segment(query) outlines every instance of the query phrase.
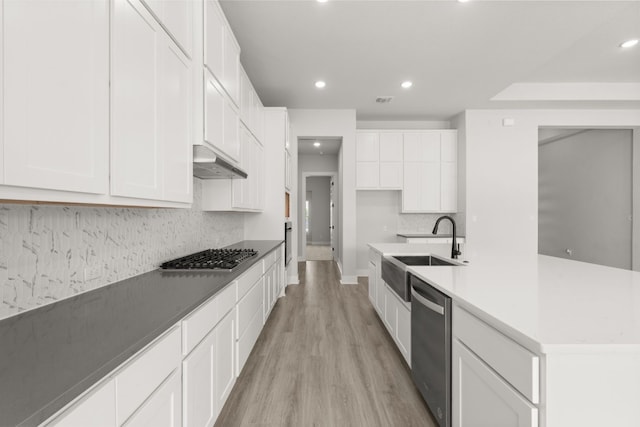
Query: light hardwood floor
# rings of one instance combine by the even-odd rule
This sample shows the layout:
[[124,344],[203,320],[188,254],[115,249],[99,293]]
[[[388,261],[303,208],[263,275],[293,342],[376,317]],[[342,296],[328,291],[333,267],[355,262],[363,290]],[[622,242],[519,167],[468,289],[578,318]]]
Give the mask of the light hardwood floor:
[[330,246],[314,245],[306,245],[305,258],[308,261],[332,261],[332,252]]
[[368,298],[366,278],[357,285],[339,285],[336,263],[328,261],[310,261],[299,265],[300,285],[289,286],[285,298],[279,299],[218,419],[217,426],[436,426],[421,397],[412,382],[409,370],[371,305]]

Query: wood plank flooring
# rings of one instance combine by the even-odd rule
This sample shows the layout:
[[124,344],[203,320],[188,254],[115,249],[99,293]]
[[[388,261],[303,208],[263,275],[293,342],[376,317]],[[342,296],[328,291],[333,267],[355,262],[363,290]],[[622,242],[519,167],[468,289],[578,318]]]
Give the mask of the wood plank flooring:
[[410,372],[368,299],[366,278],[357,285],[340,285],[337,268],[332,261],[310,261],[299,264],[300,285],[288,286],[286,297],[279,299],[218,419],[216,426],[422,426],[433,427],[437,425],[429,413],[419,393],[411,381]]

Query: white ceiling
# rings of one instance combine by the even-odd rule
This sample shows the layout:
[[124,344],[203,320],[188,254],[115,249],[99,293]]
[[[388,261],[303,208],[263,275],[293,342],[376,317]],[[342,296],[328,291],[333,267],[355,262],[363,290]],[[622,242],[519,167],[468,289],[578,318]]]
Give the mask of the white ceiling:
[[[314,155],[338,155],[341,145],[341,139],[315,138],[298,138],[298,154]],[[315,147],[314,142],[320,142],[320,147]]]
[[[490,101],[493,97],[514,83],[533,82],[576,82],[627,83],[640,82],[640,46],[624,50],[617,46],[624,40],[640,37],[640,1],[501,1],[475,0],[465,3],[449,0],[380,1],[334,0],[323,3],[311,0],[221,0],[222,7],[242,48],[241,61],[265,105],[293,108],[356,108],[358,120],[445,120],[465,109],[476,108],[569,107],[640,108],[640,99],[619,100],[606,97],[600,101],[575,101],[583,98],[527,101],[528,97],[509,101]],[[395,96],[391,104],[375,104],[376,96]],[[399,84],[408,79],[414,82],[413,88],[405,91]],[[320,79],[327,81],[327,87],[320,91],[313,86]]]

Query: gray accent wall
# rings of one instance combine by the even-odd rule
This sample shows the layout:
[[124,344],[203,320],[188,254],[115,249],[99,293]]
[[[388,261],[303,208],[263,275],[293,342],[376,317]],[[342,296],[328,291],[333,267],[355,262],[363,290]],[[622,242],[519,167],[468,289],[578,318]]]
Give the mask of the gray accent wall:
[[0,319],[8,316],[156,269],[161,262],[204,249],[224,246],[243,240],[243,214],[201,212],[201,181],[194,178],[194,202],[191,209],[167,209],[61,206],[0,204]]
[[632,132],[628,130],[589,130],[564,137],[546,139],[553,142],[541,143],[539,147],[539,208],[538,247],[541,254],[628,269],[632,268]]

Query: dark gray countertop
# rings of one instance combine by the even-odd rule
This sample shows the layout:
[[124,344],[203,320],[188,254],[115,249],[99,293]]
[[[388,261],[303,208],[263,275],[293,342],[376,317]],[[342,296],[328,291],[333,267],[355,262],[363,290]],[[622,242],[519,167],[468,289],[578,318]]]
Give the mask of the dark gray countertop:
[[56,302],[0,321],[0,426],[34,426],[44,421],[141,349],[280,245],[283,241],[242,241],[227,248],[254,248],[259,254],[230,272],[168,272],[156,270]]
[[[416,232],[414,233],[397,233],[397,236],[401,237],[410,238],[451,238],[453,234],[439,234],[435,235],[431,233],[425,232],[419,233],[421,232]],[[466,236],[462,235],[456,235],[457,238],[463,238]]]

